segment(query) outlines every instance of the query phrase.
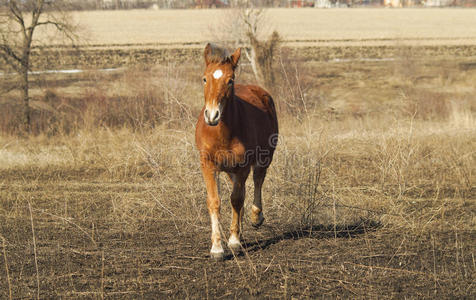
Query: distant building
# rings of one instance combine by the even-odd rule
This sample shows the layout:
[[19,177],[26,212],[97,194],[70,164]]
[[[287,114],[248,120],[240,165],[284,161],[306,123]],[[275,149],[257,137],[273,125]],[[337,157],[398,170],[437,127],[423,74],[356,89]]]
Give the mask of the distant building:
[[142,8],[149,8],[154,5],[159,6],[165,6],[174,0],[164,0],[160,1],[154,0],[95,0],[97,6],[106,9],[119,9]]
[[456,0],[455,3],[456,6],[463,7],[476,7],[476,0]]
[[397,8],[406,7],[413,7],[421,5],[421,0],[384,0],[383,3],[385,7]]
[[456,1],[454,0],[424,0],[422,4],[426,7],[439,7],[454,6]]
[[319,8],[329,8],[333,7],[332,2],[331,4],[330,0],[316,0],[315,3],[314,7]]
[[221,8],[228,7],[229,5],[229,1],[227,0],[195,0],[195,7],[198,8]]
[[384,0],[384,6],[387,7],[398,8],[403,7],[402,1],[400,0]]
[[294,7],[298,8],[303,7],[314,7],[315,3],[314,4],[314,0],[289,0],[289,7]]

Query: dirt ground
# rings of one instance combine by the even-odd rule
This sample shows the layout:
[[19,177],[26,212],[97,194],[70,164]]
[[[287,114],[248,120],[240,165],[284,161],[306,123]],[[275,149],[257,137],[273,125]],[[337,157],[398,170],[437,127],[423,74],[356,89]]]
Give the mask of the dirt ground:
[[[0,230],[2,239],[0,298],[8,298],[9,292],[16,298],[35,298],[39,279],[40,298],[183,298],[303,298],[307,297],[358,298],[470,298],[476,297],[474,256],[476,236],[474,229],[460,229],[449,226],[406,230],[381,223],[384,212],[370,212],[356,221],[302,226],[299,222],[273,216],[271,212],[262,228],[255,230],[245,221],[243,251],[235,255],[229,251],[224,262],[216,262],[209,259],[209,224],[203,197],[191,200],[197,203],[196,214],[181,213],[181,202],[154,201],[160,183],[149,180],[138,182],[107,182],[96,176],[97,170],[77,170],[76,174],[61,170],[51,170],[42,175],[25,169],[12,172],[2,171],[0,184],[1,214]],[[462,214],[475,214],[475,193],[474,188],[468,196],[469,200],[453,200],[446,207],[446,218],[450,219]],[[434,202],[417,197],[405,204],[407,215],[419,214],[424,208],[436,207]],[[224,220],[228,220],[230,207],[224,197]],[[149,203],[140,205],[129,199]],[[125,207],[122,201],[133,202]]]

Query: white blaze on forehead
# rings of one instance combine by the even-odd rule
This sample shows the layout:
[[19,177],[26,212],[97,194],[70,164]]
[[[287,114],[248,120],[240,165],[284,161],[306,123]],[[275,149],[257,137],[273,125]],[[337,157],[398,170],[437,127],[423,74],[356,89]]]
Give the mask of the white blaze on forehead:
[[219,79],[223,74],[222,70],[218,69],[213,73],[213,77],[216,79]]

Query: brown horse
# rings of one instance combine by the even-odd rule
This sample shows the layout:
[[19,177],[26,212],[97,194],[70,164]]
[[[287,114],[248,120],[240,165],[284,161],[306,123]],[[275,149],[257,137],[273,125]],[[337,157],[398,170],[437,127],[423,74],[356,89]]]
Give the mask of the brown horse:
[[212,233],[211,238],[212,242],[211,257],[218,259],[222,259],[224,255],[219,224],[220,210],[220,199],[218,193],[217,181],[219,172],[223,171],[227,173],[233,185],[231,200],[233,212],[228,245],[234,252],[241,249],[240,239],[245,193],[245,183],[251,168],[253,168],[254,194],[251,219],[253,227],[259,227],[264,220],[262,209],[261,190],[267,170],[272,160],[278,135],[278,125],[276,112],[273,100],[266,91],[256,85],[240,85],[234,83],[236,69],[241,55],[240,47],[230,57],[225,49],[207,43],[204,53],[206,67],[203,78],[205,104],[200,114],[196,127],[196,145],[200,152],[201,167],[207,191],[207,205],[211,220]]

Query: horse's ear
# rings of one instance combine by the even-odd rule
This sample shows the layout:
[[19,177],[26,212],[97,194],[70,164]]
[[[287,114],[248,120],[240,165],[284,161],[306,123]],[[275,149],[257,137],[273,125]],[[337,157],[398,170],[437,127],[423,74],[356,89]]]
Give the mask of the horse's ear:
[[210,42],[209,44],[208,42],[204,50],[204,57],[206,65],[208,65],[210,62],[211,46]]
[[233,54],[230,57],[233,68],[236,68],[238,64],[241,54],[241,48],[237,48]]

